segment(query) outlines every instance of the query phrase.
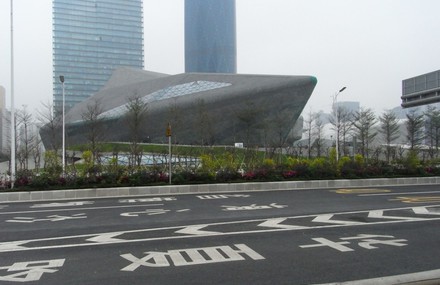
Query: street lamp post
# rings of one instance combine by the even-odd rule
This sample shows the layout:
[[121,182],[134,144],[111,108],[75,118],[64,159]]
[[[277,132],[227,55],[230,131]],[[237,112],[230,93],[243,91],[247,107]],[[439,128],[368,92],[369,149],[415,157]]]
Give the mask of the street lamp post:
[[63,75],[60,75],[59,77],[60,81],[62,84],[62,165],[63,175],[65,175],[65,87],[64,83],[65,79]]
[[339,116],[337,108],[337,96],[346,89],[346,87],[342,87],[338,92],[337,91],[333,98],[333,107],[335,114],[335,121],[336,127],[335,125],[336,133],[336,144],[335,148],[336,152],[336,162],[338,162],[339,158]]
[[10,17],[11,23],[11,153],[10,174],[11,188],[15,187],[14,186],[15,178],[15,158],[16,154],[15,143],[16,138],[15,135],[15,117],[14,94],[14,49],[13,42],[14,44],[13,38],[14,40],[13,31],[13,0],[11,0],[10,4],[11,8],[11,13]]

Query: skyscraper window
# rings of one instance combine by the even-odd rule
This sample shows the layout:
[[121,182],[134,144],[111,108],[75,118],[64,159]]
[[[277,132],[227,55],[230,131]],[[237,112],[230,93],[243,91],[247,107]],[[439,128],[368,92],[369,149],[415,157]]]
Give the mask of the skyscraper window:
[[53,97],[54,107],[59,110],[62,106],[62,88],[59,78],[60,74],[65,77],[65,95],[66,109],[70,109],[74,105],[86,99],[98,91],[107,82],[115,68],[125,66],[143,69],[144,64],[143,43],[143,0],[53,0]]
[[236,35],[235,0],[185,0],[185,72],[230,73],[236,73]]

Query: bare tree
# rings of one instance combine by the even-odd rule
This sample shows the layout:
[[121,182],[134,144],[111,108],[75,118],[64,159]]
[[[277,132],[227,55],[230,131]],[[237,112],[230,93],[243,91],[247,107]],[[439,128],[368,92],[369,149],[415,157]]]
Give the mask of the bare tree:
[[254,129],[259,114],[261,114],[261,108],[255,105],[255,103],[251,101],[247,101],[243,104],[240,104],[240,109],[235,112],[235,114],[240,124],[244,125],[245,129],[245,144],[248,145],[250,144],[253,131],[253,127]]
[[307,156],[309,158],[311,158],[312,145],[315,132],[314,131],[314,127],[315,123],[316,115],[309,111],[307,119],[304,122],[304,126],[305,124],[303,131],[305,132],[306,136],[308,149]]
[[40,129],[40,133],[47,149],[51,149],[58,153],[61,144],[62,138],[62,118],[61,114],[55,112],[54,107],[52,103],[48,102],[49,103],[42,103],[42,108],[37,111],[38,116],[37,117],[38,121],[41,126]]
[[313,116],[315,116],[314,123],[314,135],[316,138],[314,143],[314,147],[316,150],[316,154],[318,157],[322,156],[324,143],[324,136],[323,134],[324,126],[323,122],[321,118],[321,113],[317,113]]
[[438,157],[439,152],[440,136],[440,111],[436,107],[428,106],[425,112],[426,120],[426,125],[427,133],[426,131],[427,138],[427,142],[429,145],[429,154],[431,158]]
[[129,98],[127,105],[127,111],[125,117],[129,130],[131,142],[131,153],[130,166],[136,166],[134,165],[140,166],[141,162],[142,155],[142,151],[139,144],[141,143],[142,139],[142,129],[146,122],[147,121],[148,105],[141,97],[136,94],[134,96]]
[[[341,143],[343,147],[342,149],[345,156],[347,153],[347,137],[350,132],[352,128],[352,124],[353,120],[352,121],[353,114],[345,108],[341,106],[336,106],[332,111],[332,115],[330,118],[330,122],[333,127],[333,129],[336,133],[335,139],[338,144],[337,149],[341,149]],[[342,153],[340,152],[337,154],[339,155]]]
[[358,148],[360,152],[365,159],[369,159],[370,145],[376,136],[377,133],[374,129],[375,123],[376,125],[377,120],[374,113],[371,109],[367,109],[361,108],[361,110],[355,113],[353,117],[353,123],[354,131],[356,136],[360,141],[360,145]]
[[89,104],[81,115],[85,125],[86,136],[90,147],[90,149],[93,155],[93,161],[97,161],[99,156],[100,147],[100,143],[103,141],[105,133],[104,130],[103,118],[99,116],[103,113],[101,101],[95,100]]
[[380,127],[379,131],[382,135],[384,141],[386,145],[386,151],[385,151],[387,163],[389,163],[390,159],[393,149],[391,145],[399,136],[399,127],[397,118],[394,112],[390,110],[384,112],[379,118],[380,123]]
[[200,139],[201,145],[206,145],[206,144],[210,145],[214,143],[214,138],[213,119],[210,115],[207,109],[204,99],[198,99],[196,103],[197,120],[197,124],[199,129]]
[[420,145],[424,138],[423,132],[424,122],[423,118],[424,116],[423,114],[419,114],[417,110],[412,110],[406,115],[407,119],[406,124],[405,122],[407,133],[407,138],[410,148],[411,151],[417,151],[418,146]]
[[179,135],[179,130],[181,129],[182,125],[182,118],[183,116],[181,108],[178,105],[176,97],[172,103],[170,103],[168,114],[168,121],[171,125],[173,129],[173,133],[172,138],[173,139],[175,144],[177,144],[179,140],[178,141]]
[[351,132],[353,128],[353,113],[348,110],[344,108],[342,108],[342,110],[340,114],[340,137],[341,137],[340,141],[342,144],[342,152],[344,156],[348,156],[349,155],[348,142],[348,136]]
[[42,150],[42,142],[38,135],[35,135],[35,139],[33,147],[31,153],[34,161],[34,165],[36,170],[40,169],[41,165],[41,159],[43,151]]
[[26,106],[23,106],[23,109],[17,111],[17,120],[18,136],[17,140],[19,148],[18,149],[19,160],[21,169],[29,169],[29,164],[30,152],[33,146],[34,135],[29,132],[32,127],[32,114],[28,112]]
[[[268,137],[271,138],[270,143],[272,151],[271,150],[270,156],[273,157],[277,151],[281,153],[286,144],[288,137],[288,130],[292,128],[292,122],[289,117],[290,114],[287,114],[282,112],[278,112],[271,120],[266,123],[266,126],[269,128],[271,135]],[[310,149],[309,147],[308,152],[309,154]]]

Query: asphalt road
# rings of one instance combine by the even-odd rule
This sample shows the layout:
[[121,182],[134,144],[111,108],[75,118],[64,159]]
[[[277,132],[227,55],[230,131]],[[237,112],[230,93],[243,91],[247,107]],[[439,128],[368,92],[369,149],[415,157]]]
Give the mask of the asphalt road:
[[186,195],[101,199],[51,201],[45,202],[0,204],[0,284],[30,283],[35,284],[322,284],[357,280],[361,284],[391,284],[415,279],[429,279],[431,275],[440,274],[440,187],[436,185],[424,186],[312,190]]

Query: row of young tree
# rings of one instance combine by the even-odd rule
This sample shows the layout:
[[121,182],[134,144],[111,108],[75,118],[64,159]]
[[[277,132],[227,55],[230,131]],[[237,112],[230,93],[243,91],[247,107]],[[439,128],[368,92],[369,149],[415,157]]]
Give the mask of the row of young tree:
[[[331,146],[338,144],[339,156],[353,156],[358,153],[367,160],[371,158],[381,159],[389,163],[394,160],[401,158],[408,152],[426,158],[434,159],[439,157],[440,137],[440,110],[432,106],[428,106],[424,112],[414,109],[408,112],[404,120],[400,120],[392,110],[388,110],[377,116],[372,109],[364,108],[354,112],[340,106],[334,109],[329,119],[332,131]],[[298,146],[306,148],[306,157],[318,156],[318,157],[326,155],[326,139],[324,135],[324,122],[322,113],[314,113],[310,112],[304,122],[304,128],[306,143]]]
[[[393,111],[386,111],[377,117],[372,109],[361,109],[355,112],[351,112],[341,106],[333,110],[329,119],[334,136],[331,140],[333,148],[338,143],[339,156],[353,156],[359,153],[367,162],[370,158],[381,159],[388,163],[402,157],[407,150],[417,154],[421,154],[432,159],[439,157],[440,133],[440,112],[436,107],[428,106],[424,112],[413,110],[406,115],[406,121],[399,120]],[[43,157],[43,148],[41,140],[36,130],[43,127],[48,135],[48,147],[54,154],[60,154],[62,118],[52,104],[46,102],[37,113],[35,117],[24,107],[16,112],[16,152],[18,164],[17,169],[29,169],[29,161],[33,161],[33,167],[37,169],[45,166],[46,161]],[[129,165],[134,166],[140,166],[143,153],[140,144],[143,140],[142,127],[147,122],[148,104],[138,96],[133,96],[127,100],[125,114],[122,119],[126,122],[130,135]],[[328,140],[325,136],[324,129],[324,119],[322,113],[314,113],[310,112],[304,122],[304,131],[306,135],[306,143],[296,147],[305,149],[304,155],[309,158],[328,156]],[[81,116],[86,125],[85,133],[88,143],[88,150],[93,154],[92,161],[99,163],[100,147],[105,138],[102,113],[102,101],[92,101],[83,112]],[[202,102],[198,102],[196,107],[200,123],[200,138],[203,143],[212,136],[213,122]],[[175,103],[170,109],[170,120],[178,130],[180,112]],[[291,149],[286,139],[281,137],[281,131],[279,141],[270,148],[272,153],[276,149]],[[250,125],[251,118],[257,115],[255,112],[250,115],[243,111],[236,116]],[[285,126],[285,120],[280,124],[280,129]]]

